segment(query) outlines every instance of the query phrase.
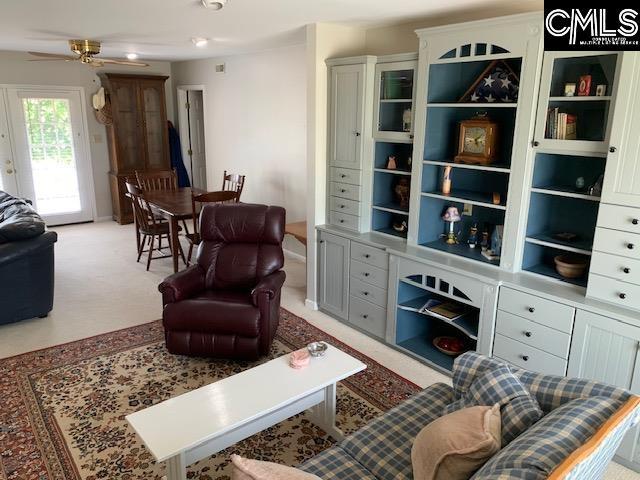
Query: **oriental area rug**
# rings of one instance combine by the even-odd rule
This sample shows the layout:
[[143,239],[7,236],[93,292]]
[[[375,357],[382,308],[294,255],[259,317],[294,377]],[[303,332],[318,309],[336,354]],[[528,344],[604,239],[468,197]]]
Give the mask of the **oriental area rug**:
[[[337,424],[347,433],[354,431],[419,390],[418,387],[286,310],[282,310],[278,333],[269,357],[256,362],[244,362],[174,356],[168,353],[164,345],[162,324],[158,321],[75,342],[0,360],[0,480],[65,480],[162,479],[165,465],[156,463],[125,419],[126,415],[255,366],[260,363],[303,347],[313,341],[326,341],[366,363],[368,369],[338,384]],[[303,413],[251,437],[217,454],[189,466],[187,478],[197,480],[230,479],[230,454],[235,453],[251,458],[293,465],[303,462],[332,445],[333,441]]]

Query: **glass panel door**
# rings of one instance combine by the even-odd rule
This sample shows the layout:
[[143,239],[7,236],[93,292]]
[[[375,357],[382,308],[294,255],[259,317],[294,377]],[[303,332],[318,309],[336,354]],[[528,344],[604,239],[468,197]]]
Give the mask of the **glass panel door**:
[[169,162],[165,157],[167,149],[166,148],[167,125],[163,122],[164,115],[162,98],[164,94],[164,89],[158,87],[157,83],[147,83],[141,82],[144,121],[145,139],[147,154],[148,169],[166,169]]
[[8,123],[8,113],[6,108],[5,95],[4,90],[0,89],[0,190],[15,196],[18,195],[16,180],[15,168],[10,139]]
[[81,104],[79,92],[39,92],[24,90],[9,90],[9,97],[16,141],[18,180],[18,187],[21,195],[31,199],[36,209],[49,225],[71,223],[92,220],[92,212],[89,192],[92,179],[89,176],[88,158],[85,154],[81,116]]
[[377,65],[378,79],[376,100],[376,124],[374,128],[374,135],[377,139],[400,140],[411,140],[413,132],[413,122],[414,82],[415,62],[398,62],[394,63]]

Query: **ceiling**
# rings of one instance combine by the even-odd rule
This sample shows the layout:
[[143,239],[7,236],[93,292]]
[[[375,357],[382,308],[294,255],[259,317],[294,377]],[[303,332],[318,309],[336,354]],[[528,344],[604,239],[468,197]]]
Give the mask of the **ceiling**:
[[[120,58],[127,52],[137,52],[142,60],[181,60],[228,55],[304,43],[304,25],[317,22],[326,22],[365,27],[402,22],[415,18],[443,15],[450,11],[477,10],[489,5],[508,4],[508,0],[250,0],[228,0],[227,6],[221,11],[205,10],[198,0],[13,0],[3,2],[0,24],[0,50],[28,51],[33,50],[51,53],[69,53],[66,41],[71,38],[103,40],[103,55]],[[191,37],[205,37],[211,40],[205,48],[196,48],[191,41]]]

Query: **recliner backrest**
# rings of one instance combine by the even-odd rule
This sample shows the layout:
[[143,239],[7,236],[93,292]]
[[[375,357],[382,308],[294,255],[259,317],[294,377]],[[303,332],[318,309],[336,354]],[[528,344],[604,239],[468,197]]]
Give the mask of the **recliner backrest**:
[[282,207],[251,204],[210,204],[203,207],[200,217],[200,228],[201,242],[198,249],[197,262],[206,272],[206,288],[225,289],[252,288],[264,277],[281,269],[285,263],[282,249],[285,221],[285,211]]

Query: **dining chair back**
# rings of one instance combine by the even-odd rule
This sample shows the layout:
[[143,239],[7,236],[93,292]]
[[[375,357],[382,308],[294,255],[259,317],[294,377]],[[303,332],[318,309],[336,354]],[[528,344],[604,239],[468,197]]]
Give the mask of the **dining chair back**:
[[225,191],[234,191],[238,193],[237,200],[239,202],[240,198],[244,185],[245,179],[245,175],[242,175],[229,173],[229,175],[226,170],[224,172],[222,190]]
[[175,170],[164,170],[166,171],[146,172],[135,172],[138,184],[143,191],[172,190],[176,190],[178,187],[177,174]]
[[199,244],[200,240],[198,220],[199,213],[201,210],[201,204],[214,203],[233,203],[238,202],[239,194],[238,192],[231,190],[224,191],[208,192],[192,196],[192,207],[193,233],[187,234],[186,236],[189,241],[190,245],[187,257],[187,261],[190,262],[194,246]]

